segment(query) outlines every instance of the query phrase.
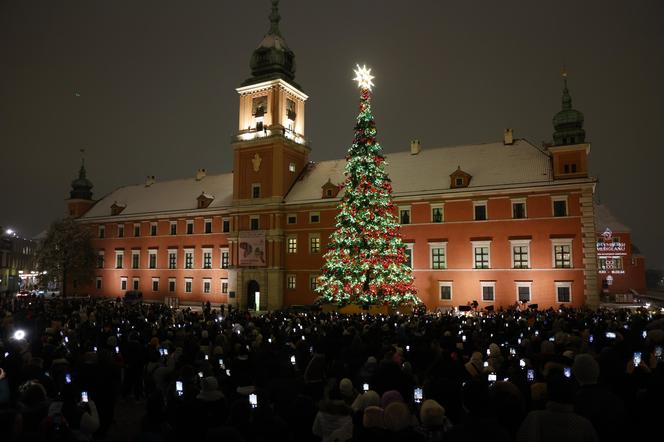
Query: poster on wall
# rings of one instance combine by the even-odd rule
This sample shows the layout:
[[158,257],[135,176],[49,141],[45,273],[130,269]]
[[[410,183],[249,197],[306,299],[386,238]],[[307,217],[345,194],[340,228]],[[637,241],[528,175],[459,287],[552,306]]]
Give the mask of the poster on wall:
[[244,231],[240,233],[238,253],[239,255],[239,266],[266,266],[266,260],[265,237],[265,231]]

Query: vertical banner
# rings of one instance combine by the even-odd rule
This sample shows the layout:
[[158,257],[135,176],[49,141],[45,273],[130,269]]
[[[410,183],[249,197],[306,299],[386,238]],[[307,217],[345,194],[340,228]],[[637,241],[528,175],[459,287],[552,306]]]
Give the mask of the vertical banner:
[[239,254],[239,266],[266,266],[265,231],[240,231],[238,254]]

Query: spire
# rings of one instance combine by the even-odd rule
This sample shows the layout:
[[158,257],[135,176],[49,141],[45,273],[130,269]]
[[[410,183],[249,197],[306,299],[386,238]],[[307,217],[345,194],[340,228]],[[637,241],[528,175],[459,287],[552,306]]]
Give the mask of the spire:
[[582,113],[572,107],[572,99],[568,87],[568,75],[566,70],[563,66],[562,77],[563,81],[562,102],[561,110],[553,117],[554,134],[553,135],[555,146],[585,143],[585,130],[583,129],[584,117]]
[[85,165],[85,156],[84,158],[85,149],[80,149],[81,155],[81,165],[79,169],[78,178],[72,181],[71,184],[70,199],[79,199],[92,200],[92,194],[91,189],[94,187],[91,181],[87,179]]
[[272,0],[272,8],[270,16],[269,14],[270,23],[270,27],[269,34],[274,35],[281,35],[279,29],[279,22],[281,18],[279,14],[278,6],[279,4],[279,0]]
[[250,61],[251,77],[241,84],[245,86],[277,79],[281,79],[300,89],[299,85],[294,82],[295,70],[295,56],[292,50],[290,50],[280,31],[279,25],[281,17],[279,13],[279,0],[271,0],[272,8],[269,16],[270,24],[269,30],[253,53]]

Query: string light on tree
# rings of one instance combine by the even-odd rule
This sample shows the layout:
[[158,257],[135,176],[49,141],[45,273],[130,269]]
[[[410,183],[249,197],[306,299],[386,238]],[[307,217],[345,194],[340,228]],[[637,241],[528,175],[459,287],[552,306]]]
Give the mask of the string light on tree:
[[317,291],[323,302],[340,304],[385,304],[398,305],[419,303],[413,283],[412,269],[408,265],[397,216],[397,210],[393,203],[391,182],[385,170],[386,162],[376,138],[376,126],[371,110],[371,94],[372,80],[371,69],[357,65],[355,80],[360,88],[360,111],[356,122],[354,139],[346,158],[344,191],[336,218],[336,230],[331,234]]

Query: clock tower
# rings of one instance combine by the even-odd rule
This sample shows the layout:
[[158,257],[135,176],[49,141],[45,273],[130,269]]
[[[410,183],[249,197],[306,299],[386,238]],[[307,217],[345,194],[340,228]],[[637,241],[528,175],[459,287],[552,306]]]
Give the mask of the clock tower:
[[[234,156],[233,179],[233,242],[231,264],[230,287],[235,288],[237,304],[242,308],[279,309],[283,302],[283,199],[308,163],[310,149],[305,138],[305,102],[308,97],[295,81],[295,55],[286,43],[279,29],[280,18],[277,0],[272,0],[269,30],[253,53],[250,62],[251,76],[236,89],[240,97],[238,130],[232,142]],[[264,254],[264,260],[252,260],[247,251]]]

